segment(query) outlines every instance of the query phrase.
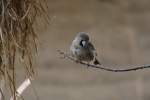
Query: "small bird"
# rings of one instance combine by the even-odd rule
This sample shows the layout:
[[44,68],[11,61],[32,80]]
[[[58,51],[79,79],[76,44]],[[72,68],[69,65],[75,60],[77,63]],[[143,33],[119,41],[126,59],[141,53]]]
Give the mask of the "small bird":
[[77,61],[84,61],[88,63],[89,64],[91,62],[93,62],[94,65],[99,65],[97,64],[101,65],[99,61],[98,61],[96,57],[97,55],[96,51],[93,45],[89,40],[89,37],[87,33],[85,32],[79,32],[73,41],[70,48],[71,54],[72,56],[76,58]]

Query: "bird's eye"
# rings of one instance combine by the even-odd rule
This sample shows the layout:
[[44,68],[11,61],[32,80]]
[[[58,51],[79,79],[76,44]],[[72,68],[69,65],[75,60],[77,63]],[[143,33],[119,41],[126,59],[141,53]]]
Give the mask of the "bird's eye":
[[86,41],[82,40],[81,39],[80,44],[83,48],[86,44]]

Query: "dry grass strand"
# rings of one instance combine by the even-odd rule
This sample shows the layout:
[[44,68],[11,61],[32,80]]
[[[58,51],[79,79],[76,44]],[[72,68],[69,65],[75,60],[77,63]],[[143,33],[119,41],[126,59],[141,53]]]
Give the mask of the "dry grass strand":
[[43,18],[47,17],[47,13],[45,5],[46,0],[0,0],[0,74],[5,77],[5,81],[7,82],[10,87],[11,94],[13,94],[14,98],[14,100],[16,100],[15,95],[16,97],[16,81],[15,77],[16,69],[16,60],[20,60],[24,67],[27,73],[27,77],[35,75],[34,74],[34,70],[32,62],[33,57],[33,51],[36,51],[37,48],[36,43],[37,36],[34,29],[34,21],[35,23],[37,17],[43,17]]

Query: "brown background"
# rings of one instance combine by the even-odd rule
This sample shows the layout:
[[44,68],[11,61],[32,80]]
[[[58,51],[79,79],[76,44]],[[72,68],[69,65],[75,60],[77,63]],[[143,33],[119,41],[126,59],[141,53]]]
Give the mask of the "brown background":
[[[67,60],[59,59],[60,55],[57,53],[57,49],[67,52],[69,52],[69,47],[73,39],[78,32],[84,31],[89,33],[92,42],[97,49],[98,55],[98,59],[106,66],[112,68],[128,68],[137,65],[150,64],[150,0],[48,0],[49,14],[51,18],[50,24],[45,29],[45,26],[41,25],[44,29],[39,31],[37,30],[39,34],[39,52],[36,61],[35,68],[36,66],[37,76],[33,82],[33,86],[28,88],[23,95],[24,99],[29,100],[36,100],[37,98],[40,100],[150,100],[150,79],[149,77],[150,69],[141,70],[133,72],[119,73],[108,72],[97,69],[91,68],[87,68],[82,65],[77,64]],[[18,76],[19,78],[22,76]]]

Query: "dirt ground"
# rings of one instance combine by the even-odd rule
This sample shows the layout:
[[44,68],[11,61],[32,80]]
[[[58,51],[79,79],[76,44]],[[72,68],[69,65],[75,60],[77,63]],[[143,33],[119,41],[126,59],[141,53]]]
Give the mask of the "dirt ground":
[[[50,24],[45,28],[45,25],[40,25],[45,29],[38,31],[39,35],[39,52],[36,61],[35,68],[36,66],[37,76],[33,82],[33,86],[28,88],[23,95],[25,100],[150,100],[150,79],[149,77],[150,69],[146,69],[137,71],[121,73],[108,72],[97,69],[92,68],[88,68],[82,65],[72,62],[68,60],[60,59],[60,55],[57,53],[57,49],[67,52],[69,52],[69,47],[73,39],[78,32],[88,32],[90,36],[92,42],[96,48],[98,53],[98,58],[104,66],[111,68],[126,68],[148,64],[150,64],[150,1],[148,0],[48,0],[49,14],[51,18]],[[23,77],[22,75],[17,77]]]

